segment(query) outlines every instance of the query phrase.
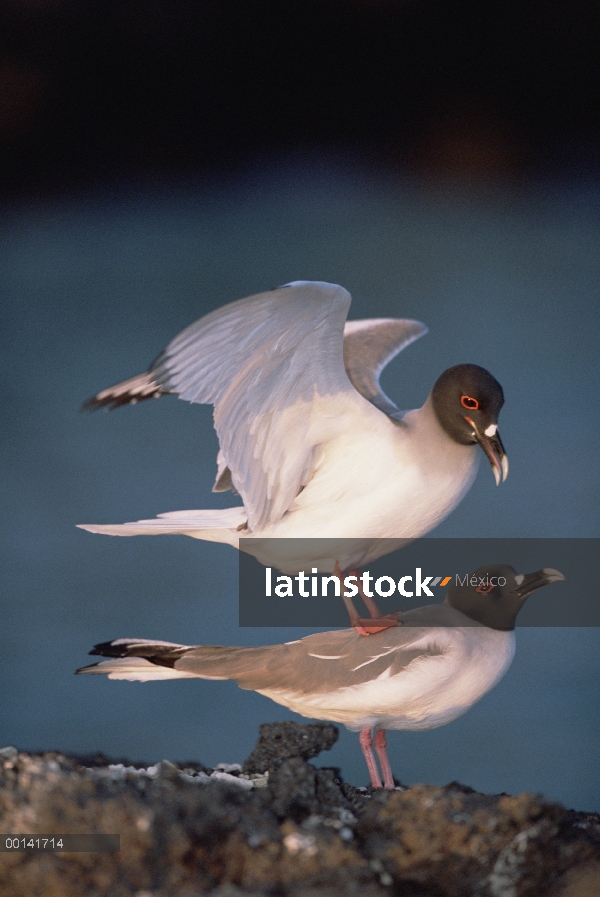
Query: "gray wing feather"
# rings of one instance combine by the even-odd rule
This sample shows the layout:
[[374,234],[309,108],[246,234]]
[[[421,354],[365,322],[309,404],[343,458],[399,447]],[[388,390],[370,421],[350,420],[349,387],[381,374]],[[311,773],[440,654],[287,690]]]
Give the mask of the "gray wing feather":
[[192,648],[174,662],[175,669],[202,677],[235,680],[241,688],[259,691],[281,689],[300,694],[326,693],[366,682],[389,670],[390,675],[396,675],[418,658],[443,654],[445,650],[437,645],[433,632],[423,647],[423,630],[410,630],[394,629],[364,638],[353,630],[341,630],[316,634],[292,643],[262,647],[248,647],[200,646]]
[[[314,446],[310,434],[314,397],[354,392],[343,367],[343,328],[351,297],[342,287],[321,283],[298,282],[291,285],[243,299],[212,312],[183,331],[166,348],[151,371],[153,379],[164,389],[192,403],[213,403],[215,424],[223,456],[232,475],[232,483],[242,496],[252,530],[279,519],[294,500],[311,465]],[[299,416],[303,425],[291,428]]]
[[[392,415],[398,411],[397,407],[382,391],[379,382],[381,371],[399,352],[411,343],[428,332],[425,324],[407,319],[365,319],[347,322],[344,327],[344,337],[343,352],[345,369],[352,384],[361,395],[386,413]],[[151,370],[101,391],[83,404],[82,410],[95,410],[101,407],[111,410],[122,405],[135,403],[146,399],[170,394],[169,390],[159,384]],[[219,463],[218,479],[224,471]]]
[[349,378],[356,390],[373,404],[389,416],[395,416],[399,410],[395,404],[381,389],[379,379],[382,370],[400,351],[420,337],[427,333],[427,327],[420,322],[408,319],[365,319],[346,322],[344,330],[344,363]]
[[[148,372],[99,393],[83,405],[84,409],[109,408],[171,393],[191,402],[215,404],[214,419],[221,447],[214,491],[232,490],[241,493],[252,530],[282,517],[310,473],[315,445],[309,436],[310,403],[315,394],[328,395],[351,391],[351,384],[359,394],[391,417],[398,415],[398,408],[380,389],[379,376],[386,363],[428,329],[417,321],[394,319],[369,319],[344,323],[350,302],[349,293],[339,286],[315,282],[299,282],[243,299],[218,309],[195,322],[173,339]],[[280,412],[302,402],[300,426],[294,427],[294,439],[289,438],[290,420]]]

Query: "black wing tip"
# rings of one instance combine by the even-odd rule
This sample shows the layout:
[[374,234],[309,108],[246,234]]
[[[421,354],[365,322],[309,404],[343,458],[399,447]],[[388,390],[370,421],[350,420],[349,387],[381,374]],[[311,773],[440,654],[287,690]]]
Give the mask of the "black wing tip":
[[88,654],[111,658],[126,658],[133,657],[146,660],[156,665],[173,668],[177,660],[189,650],[188,646],[165,644],[155,642],[137,641],[133,639],[120,639],[96,644]]
[[103,408],[108,412],[127,405],[134,405],[153,398],[158,398],[169,393],[157,386],[156,390],[149,394],[141,395],[124,394],[118,396],[112,395],[108,395],[102,398],[97,395],[89,399],[81,406],[80,411],[85,413],[94,412]]
[[80,408],[80,413],[90,413],[105,407],[109,410],[113,410],[113,408],[118,406],[112,402],[105,400],[100,400],[95,396],[94,396],[83,403]]
[[97,655],[107,657],[124,657],[128,656],[128,647],[127,643],[115,644],[114,640],[109,642],[99,643],[95,645],[89,652],[90,655]]

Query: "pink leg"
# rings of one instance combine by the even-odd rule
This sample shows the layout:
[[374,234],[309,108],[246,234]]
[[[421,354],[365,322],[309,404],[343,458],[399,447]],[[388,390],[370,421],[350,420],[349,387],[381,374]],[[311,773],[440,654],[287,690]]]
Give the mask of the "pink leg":
[[[370,614],[370,620],[360,617],[352,600],[341,592],[349,614],[351,626],[360,634],[365,636],[379,632],[391,627],[402,625],[397,614],[389,614],[382,617],[380,612],[373,598],[365,595],[361,585],[358,569],[352,569],[349,574],[357,577],[357,586],[360,594]],[[342,572],[337,561],[333,572],[340,579],[340,583],[343,588]]]
[[361,731],[359,737],[360,744],[367,766],[371,781],[372,788],[381,788],[382,784],[377,767],[374,755],[372,750],[371,731],[369,727],[364,727]]
[[372,619],[381,618],[381,614],[373,598],[366,595],[364,592],[360,578],[360,572],[358,568],[349,570],[350,575],[356,576],[357,580],[356,584],[360,595]]
[[385,730],[379,729],[376,733],[374,739],[375,748],[382,771],[384,788],[391,790],[395,788],[394,780],[386,750],[387,746]]
[[343,572],[337,560],[332,574],[340,580],[340,593],[345,604],[349,617],[351,626],[357,630],[362,635],[369,635],[359,624],[360,617],[352,599],[344,594]]

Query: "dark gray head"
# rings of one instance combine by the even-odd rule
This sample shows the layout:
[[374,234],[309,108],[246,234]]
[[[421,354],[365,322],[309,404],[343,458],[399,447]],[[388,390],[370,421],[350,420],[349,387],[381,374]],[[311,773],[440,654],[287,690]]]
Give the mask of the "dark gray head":
[[476,569],[468,578],[468,584],[458,584],[456,580],[449,586],[445,602],[475,621],[494,629],[507,630],[514,629],[516,618],[525,601],[534,591],[542,586],[565,579],[560,572],[551,568],[544,568],[528,575],[517,574],[512,566],[499,564],[484,566]]
[[447,434],[456,442],[463,445],[478,443],[484,451],[490,462],[497,484],[506,479],[508,472],[508,460],[497,429],[499,411],[505,402],[501,385],[486,369],[472,364],[462,364],[450,368],[443,372],[434,385],[431,395],[434,411],[439,422]]

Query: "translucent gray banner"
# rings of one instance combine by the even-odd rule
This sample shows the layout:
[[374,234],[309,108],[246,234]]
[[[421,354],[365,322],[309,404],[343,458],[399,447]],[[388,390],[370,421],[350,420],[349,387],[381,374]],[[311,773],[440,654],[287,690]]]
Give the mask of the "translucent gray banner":
[[[245,627],[302,627],[327,628],[348,627],[349,619],[342,597],[336,596],[332,573],[334,560],[365,557],[366,561],[360,568],[361,584],[369,588],[382,614],[443,602],[448,588],[454,583],[464,585],[476,569],[490,565],[508,564],[519,574],[529,574],[545,568],[554,568],[564,575],[565,581],[554,582],[532,593],[517,616],[517,627],[600,627],[600,596],[595,569],[600,557],[600,539],[448,539],[426,538],[404,544],[399,540],[241,539],[239,571],[239,624]],[[360,597],[354,593],[352,599],[361,615],[369,616]],[[352,572],[346,567],[343,575],[344,579]],[[346,588],[357,583],[349,580]]]
[[105,853],[120,851],[120,834],[57,834],[51,833],[49,834],[0,834],[0,852],[62,853],[67,852],[82,852]]

